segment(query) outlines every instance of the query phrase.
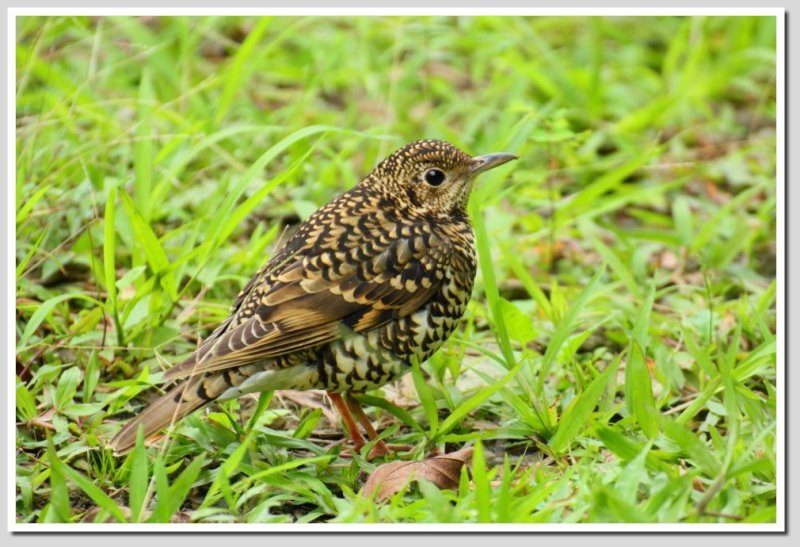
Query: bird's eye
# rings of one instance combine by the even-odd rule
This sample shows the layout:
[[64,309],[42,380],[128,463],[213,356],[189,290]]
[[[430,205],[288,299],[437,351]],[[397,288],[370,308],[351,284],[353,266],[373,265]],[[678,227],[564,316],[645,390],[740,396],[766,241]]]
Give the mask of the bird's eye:
[[433,186],[438,186],[442,184],[445,180],[446,176],[444,172],[438,169],[429,169],[425,174],[424,178],[427,183]]

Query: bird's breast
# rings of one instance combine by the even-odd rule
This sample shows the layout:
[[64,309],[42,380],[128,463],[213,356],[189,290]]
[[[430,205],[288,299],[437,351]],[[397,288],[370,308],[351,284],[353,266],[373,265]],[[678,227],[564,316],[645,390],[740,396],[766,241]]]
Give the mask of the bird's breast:
[[443,270],[443,282],[427,303],[418,310],[406,316],[395,319],[375,329],[346,336],[332,343],[321,353],[317,368],[319,372],[319,387],[335,391],[366,391],[375,389],[402,376],[409,371],[414,360],[425,361],[437,351],[455,330],[466,309],[471,294],[475,272],[474,254],[454,255],[454,262]]

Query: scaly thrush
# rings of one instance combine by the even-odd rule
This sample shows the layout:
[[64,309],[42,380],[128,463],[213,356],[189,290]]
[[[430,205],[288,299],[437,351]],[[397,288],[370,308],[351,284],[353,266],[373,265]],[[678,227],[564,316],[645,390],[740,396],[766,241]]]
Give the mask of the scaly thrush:
[[[358,402],[346,395],[376,389],[408,372],[414,358],[423,363],[448,339],[464,312],[472,290],[476,267],[473,233],[465,207],[476,175],[517,158],[505,153],[471,157],[453,145],[439,140],[423,140],[411,143],[390,155],[356,186],[316,211],[240,292],[228,317],[192,355],[166,372],[166,378],[178,384],[124,426],[109,444],[119,454],[134,446],[137,429],[142,424],[145,438],[210,402],[233,399],[247,393],[283,389],[326,389],[346,424],[357,451],[365,442],[352,417],[351,410],[372,439],[377,435]],[[385,445],[379,440],[375,448],[385,452]]]

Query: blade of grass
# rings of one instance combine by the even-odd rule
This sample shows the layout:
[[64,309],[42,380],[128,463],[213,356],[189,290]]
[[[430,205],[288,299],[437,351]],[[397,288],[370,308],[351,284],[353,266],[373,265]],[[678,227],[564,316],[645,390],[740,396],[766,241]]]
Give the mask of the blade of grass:
[[591,245],[600,255],[614,273],[623,283],[630,294],[636,296],[641,295],[641,284],[636,279],[634,274],[630,269],[613,249],[601,241],[594,233],[596,227],[591,221],[585,220],[579,223],[580,231],[589,241]]
[[[174,482],[167,489],[163,486],[159,489],[158,502],[154,511],[148,522],[169,522],[170,518],[179,510],[186,499],[193,485],[198,478],[206,461],[206,455],[200,454],[185,468]],[[160,494],[163,489],[165,491],[164,495]]]
[[576,214],[587,208],[591,208],[600,196],[612,190],[622,184],[625,179],[640,168],[657,154],[657,149],[647,148],[632,159],[617,167],[608,171],[584,188],[572,199],[562,201],[558,208],[563,214]]
[[764,183],[759,183],[752,187],[743,191],[730,200],[722,207],[709,219],[703,223],[703,225],[697,232],[692,239],[691,251],[695,252],[701,252],[707,247],[710,240],[723,224],[722,219],[731,215],[733,211],[751,202],[754,197],[765,190]]
[[420,400],[429,422],[429,437],[435,439],[438,427],[438,412],[436,404],[435,395],[432,388],[426,381],[422,373],[418,360],[414,359],[412,363],[412,378]]
[[73,398],[81,379],[81,373],[78,367],[68,367],[59,377],[57,385],[54,404],[57,409],[63,411],[67,406],[73,402]]
[[107,303],[106,310],[113,318],[117,336],[117,346],[125,347],[125,339],[123,327],[120,319],[117,298],[115,258],[116,241],[115,234],[115,216],[117,192],[117,187],[111,187],[108,194],[105,208],[104,219],[103,260],[105,282],[107,294]]
[[242,83],[246,76],[252,69],[252,65],[247,65],[256,47],[261,43],[265,31],[274,18],[270,17],[260,17],[257,22],[237,51],[230,66],[225,70],[224,77],[225,84],[220,98],[218,102],[217,112],[213,123],[217,127],[225,117],[235,96],[242,88]]
[[306,127],[293,132],[273,145],[261,155],[231,189],[215,212],[210,223],[205,229],[207,245],[205,251],[198,260],[203,264],[209,253],[221,242],[222,234],[226,232],[226,227],[230,228],[229,219],[236,203],[246,189],[258,175],[262,173],[265,167],[291,145],[314,134],[335,131],[341,131],[337,128],[323,125],[315,125]]
[[476,440],[472,457],[472,471],[473,481],[475,485],[475,497],[478,514],[478,521],[484,523],[491,522],[491,517],[492,489],[488,475],[484,450],[481,441]]
[[556,357],[562,345],[577,326],[577,322],[581,312],[594,295],[595,290],[599,280],[605,272],[606,268],[604,264],[593,276],[572,304],[559,322],[551,338],[543,357],[541,369],[537,382],[536,393],[541,395],[550,368]]
[[515,367],[516,361],[503,316],[500,309],[500,297],[495,274],[489,239],[485,223],[477,199],[472,199],[469,205],[476,241],[479,262],[486,298],[494,328],[494,332],[505,361],[504,366],[508,369]]
[[47,193],[51,189],[51,185],[45,185],[38,190],[17,210],[16,217],[16,226],[19,227],[27,218],[35,206]]
[[293,437],[301,439],[305,439],[313,432],[322,416],[323,412],[321,408],[316,408],[305,414],[305,415],[298,424],[293,434]]
[[511,269],[520,281],[530,296],[535,300],[537,304],[543,311],[544,316],[553,321],[552,307],[546,295],[515,253],[505,247],[503,255]]
[[235,505],[230,498],[230,487],[229,478],[239,472],[239,467],[245,455],[248,451],[252,442],[254,430],[251,429],[242,442],[219,467],[216,477],[208,490],[204,499],[200,506],[201,509],[209,507],[219,499],[219,492],[221,491],[232,510]]
[[710,478],[716,477],[720,474],[721,467],[712,450],[705,445],[692,430],[665,416],[660,418],[661,428],[665,435],[678,445],[683,453],[691,457],[690,461],[695,465],[698,466],[703,473]]
[[628,350],[628,357],[626,365],[625,386],[626,400],[629,412],[635,417],[644,434],[649,438],[654,439],[658,434],[658,411],[656,407],[652,387],[652,382],[645,358],[646,339],[650,321],[650,315],[654,301],[655,289],[655,284],[651,283],[650,288],[637,316],[633,327],[633,331]]
[[[74,483],[102,509],[106,511],[120,523],[128,522],[124,514],[118,505],[105,493],[89,479],[60,460],[56,454],[51,442],[47,452],[51,470],[51,482],[54,470],[59,481],[63,481],[66,477]],[[52,502],[61,518],[66,504],[67,518],[62,522],[68,522],[69,502],[65,484],[61,484],[52,494]]]
[[328,454],[309,458],[300,458],[278,465],[269,468],[254,474],[246,478],[242,481],[245,488],[254,482],[261,480],[272,475],[279,474],[304,465],[308,465],[320,463],[326,463],[336,458],[335,455]]
[[164,456],[162,451],[159,451],[153,464],[153,481],[155,485],[156,506],[149,517],[146,522],[168,522],[172,513],[167,506],[171,502],[170,497],[169,484],[167,472],[164,465]]
[[698,366],[707,374],[709,378],[714,378],[717,374],[717,370],[713,365],[710,357],[708,353],[709,349],[705,347],[701,348],[697,342],[694,333],[691,329],[684,325],[682,329],[684,341],[688,352],[694,359]]
[[587,387],[583,392],[576,396],[564,412],[559,422],[556,434],[549,440],[548,444],[554,452],[560,453],[567,449],[575,438],[586,425],[589,417],[603,393],[612,375],[616,373],[622,357],[620,352],[614,359]]
[[[597,426],[595,430],[599,439],[601,440],[605,447],[625,461],[633,460],[643,449],[644,445],[628,437],[615,428],[604,426]],[[657,458],[652,452],[648,452],[646,459],[648,469],[664,472],[670,474],[675,474],[672,466]]]
[[742,382],[756,374],[761,373],[764,368],[775,366],[775,357],[777,346],[776,341],[774,338],[763,343],[749,353],[747,357],[741,361],[737,367],[733,370],[732,375],[737,382]]
[[87,360],[84,374],[82,395],[82,399],[85,404],[90,403],[99,379],[101,371],[100,363],[97,355],[97,351],[93,349],[90,354]]
[[437,436],[436,440],[438,441],[459,423],[473,410],[482,404],[501,389],[516,376],[521,369],[523,362],[520,362],[501,379],[492,385],[479,391],[451,412],[451,413],[441,424],[437,432]]
[[129,503],[131,511],[131,522],[140,522],[142,518],[148,491],[149,482],[148,463],[144,443],[144,437],[143,426],[140,425],[137,431],[136,442],[135,447],[130,456],[129,491]]
[[134,145],[134,198],[137,208],[145,220],[149,220],[151,207],[150,201],[151,197],[153,161],[152,116],[152,109],[154,98],[154,94],[151,81],[150,71],[146,65],[142,71],[138,99],[138,121],[135,132],[136,138]]
[[722,473],[726,472],[730,467],[734,457],[736,445],[739,437],[739,428],[740,422],[738,397],[733,374],[737,353],[740,347],[742,324],[738,323],[727,353],[720,358],[720,371],[724,388],[724,400],[727,413],[727,423],[728,427],[727,446],[722,465]]
[[275,392],[273,391],[262,391],[259,395],[257,406],[250,418],[245,428],[245,431],[248,435],[253,429],[262,415],[269,405]]
[[33,346],[27,346],[28,341],[41,324],[54,309],[60,303],[70,299],[74,299],[85,300],[94,306],[98,306],[102,307],[102,304],[95,299],[86,295],[78,293],[68,293],[52,297],[41,304],[32,315],[26,326],[26,327],[17,344],[17,354],[27,350]]
[[64,475],[64,466],[57,456],[53,442],[52,437],[48,437],[47,446],[47,450],[50,472],[50,499],[48,517],[48,521],[53,522],[70,522],[71,518],[70,503]]
[[143,249],[147,261],[155,275],[159,277],[161,285],[166,291],[172,302],[178,301],[177,286],[175,277],[171,270],[171,264],[161,244],[146,219],[137,208],[134,201],[123,191],[120,195],[128,217],[132,224],[136,239]]
[[50,234],[51,230],[49,223],[41,232],[35,243],[30,248],[23,259],[19,263],[15,271],[15,279],[19,279],[25,275],[25,271],[32,258],[40,251],[42,244]]
[[127,522],[124,514],[116,502],[107,495],[89,479],[82,474],[65,465],[62,468],[67,477],[73,482],[101,508],[106,511],[119,522],[123,523]]
[[352,396],[357,402],[382,409],[392,415],[405,424],[421,433],[425,433],[424,429],[408,412],[386,400],[381,398],[363,394]]
[[39,414],[34,396],[24,383],[16,375],[16,386],[15,401],[17,418],[27,421],[36,418]]

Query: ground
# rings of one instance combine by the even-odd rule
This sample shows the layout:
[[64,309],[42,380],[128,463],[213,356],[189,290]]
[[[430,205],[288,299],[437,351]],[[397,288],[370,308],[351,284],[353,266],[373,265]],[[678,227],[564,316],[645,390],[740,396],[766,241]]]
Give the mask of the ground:
[[[18,522],[554,522],[774,522],[776,517],[776,392],[776,289],[776,19],[769,17],[648,17],[156,18],[24,17],[17,20],[16,338],[16,513]],[[384,437],[411,450],[396,457],[411,461],[472,447],[471,457],[447,489],[419,480],[378,502],[364,484],[385,461],[342,457],[342,429],[319,393],[280,392],[229,402],[192,415],[176,427],[169,441],[143,444],[120,459],[102,447],[124,422],[157,394],[161,371],[185,355],[224,318],[239,289],[275,251],[284,232],[354,183],[393,149],[418,138],[443,138],[474,154],[512,151],[520,160],[481,177],[469,204],[481,264],[472,300],[459,330],[439,353],[401,381],[363,398]]]

